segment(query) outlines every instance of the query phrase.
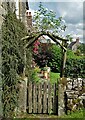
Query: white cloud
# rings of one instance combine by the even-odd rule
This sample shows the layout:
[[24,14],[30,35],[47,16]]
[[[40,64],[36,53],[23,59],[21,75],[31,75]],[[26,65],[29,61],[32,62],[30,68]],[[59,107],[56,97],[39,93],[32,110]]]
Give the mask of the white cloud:
[[71,24],[75,23],[74,24],[79,22],[82,21],[83,17],[83,3],[79,2],[78,3],[74,2],[68,3],[70,2],[65,2],[67,3],[58,3],[57,8],[58,11],[59,9],[59,13],[62,17],[63,15],[63,17],[67,23],[73,23]]
[[[55,2],[57,3],[51,2],[52,3],[48,2],[50,3],[44,3],[44,5],[46,4],[45,8],[46,7],[49,9],[53,9],[51,10],[55,11],[57,16],[62,16],[63,18],[63,22],[67,25],[67,29],[66,29],[65,33],[62,32],[63,35],[61,36],[65,36],[67,34],[71,34],[74,38],[78,37],[82,40],[80,41],[83,41],[83,29],[85,29],[85,27],[83,27],[83,3],[81,2],[69,2],[71,3],[67,2]],[[35,8],[34,8],[35,10],[37,9]],[[33,9],[32,11],[34,11]]]
[[83,30],[83,23],[78,23],[77,25],[76,23],[76,28],[79,29]]
[[65,34],[71,34],[74,39],[76,39],[76,37],[79,37],[81,42],[83,41],[83,3],[78,2],[78,3],[73,2],[71,3],[59,3],[58,6],[59,13],[62,17],[63,15],[63,18],[65,21],[67,25],[67,28]]

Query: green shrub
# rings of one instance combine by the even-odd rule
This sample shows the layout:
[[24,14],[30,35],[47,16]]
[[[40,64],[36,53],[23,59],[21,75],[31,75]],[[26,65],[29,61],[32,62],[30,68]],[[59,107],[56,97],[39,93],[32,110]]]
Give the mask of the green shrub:
[[61,58],[62,54],[61,49],[60,47],[56,45],[52,45],[52,47],[51,47],[49,52],[51,53],[51,56],[48,62],[48,66],[52,68],[50,69],[54,72],[60,73],[61,63]]
[[40,71],[40,68],[36,67],[32,70],[32,73],[31,78],[32,76],[31,81],[34,82],[39,82],[40,81],[40,77],[38,76]]
[[71,50],[67,50],[67,58],[75,58],[75,55],[73,51]]
[[61,48],[58,46],[54,44],[45,44],[45,47],[42,47],[41,45],[39,53],[36,55],[34,55],[35,60],[38,66],[39,65],[41,67],[45,67],[46,65],[50,67],[53,72],[58,72],[59,73],[60,72],[61,64],[61,54],[62,56],[61,52]]
[[70,57],[66,56],[68,57],[66,62],[66,66],[65,75],[67,77],[80,77],[84,78],[85,76],[85,58],[83,57],[79,57],[75,55],[76,56],[71,57],[73,56]]
[[[55,72],[60,73],[61,71],[62,63],[61,65],[62,55],[62,51],[60,47],[54,44],[51,44],[49,47],[47,44],[47,48],[45,45],[45,49],[43,52],[42,48],[39,54],[35,56],[35,59],[37,63],[40,67],[44,67],[47,63],[47,67],[48,66],[50,67],[52,72]],[[84,77],[85,71],[85,66],[84,68],[85,64],[84,66],[85,62],[85,57],[83,56],[78,56],[71,50],[67,50],[67,56],[66,65],[65,76],[68,77]]]

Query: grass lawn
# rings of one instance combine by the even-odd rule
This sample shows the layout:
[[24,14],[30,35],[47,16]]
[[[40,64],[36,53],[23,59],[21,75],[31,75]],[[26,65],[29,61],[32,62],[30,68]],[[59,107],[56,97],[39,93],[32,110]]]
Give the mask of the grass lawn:
[[60,79],[60,73],[58,73],[50,72],[50,79],[51,83],[55,83],[56,82],[57,84],[59,77]]
[[[74,112],[68,115],[65,115],[60,117],[56,115],[52,115],[40,114],[26,114],[24,117],[22,114],[21,118],[16,118],[13,120],[33,120],[33,118],[36,120],[40,119],[39,120],[41,119],[46,120],[49,119],[50,120],[51,117],[51,120],[53,119],[54,120],[59,120],[57,119],[63,120],[72,120],[69,118],[74,118],[74,120],[78,120],[79,117],[79,120],[85,120],[85,116],[84,112],[85,112],[84,110],[80,110],[75,112]],[[45,119],[45,118],[46,118],[47,119]],[[61,118],[62,119],[60,119],[60,118]],[[65,118],[66,118],[67,119],[65,119]]]
[[[82,110],[79,110],[75,112],[73,112],[70,114],[62,116],[61,118],[84,118],[83,120],[85,120],[85,114],[85,110],[81,109]],[[81,120],[83,119],[79,119]],[[76,119],[76,120],[77,120],[78,119]]]

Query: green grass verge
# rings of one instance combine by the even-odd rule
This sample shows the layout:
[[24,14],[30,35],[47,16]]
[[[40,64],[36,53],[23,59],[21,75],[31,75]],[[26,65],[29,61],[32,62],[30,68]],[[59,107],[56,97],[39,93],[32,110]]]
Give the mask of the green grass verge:
[[[84,118],[85,118],[85,110],[82,109],[77,111],[70,113],[72,114],[65,115],[60,118],[80,118],[80,119],[81,120],[81,118]],[[78,119],[76,119],[76,120],[77,120]],[[84,120],[85,120],[85,119],[84,119]]]
[[55,83],[56,82],[57,84],[59,77],[60,79],[60,73],[58,73],[50,72],[50,79],[51,83]]
[[[79,110],[77,111],[72,113],[68,115],[65,115],[60,117],[56,115],[48,115],[40,114],[42,115],[38,114],[34,114],[30,115],[32,114],[29,115],[29,114],[26,116],[22,118],[16,118],[12,120],[41,120],[39,119],[47,120],[85,120],[85,115],[84,117],[85,114],[84,113],[85,111],[83,110]],[[72,118],[73,119],[71,119],[71,118]]]

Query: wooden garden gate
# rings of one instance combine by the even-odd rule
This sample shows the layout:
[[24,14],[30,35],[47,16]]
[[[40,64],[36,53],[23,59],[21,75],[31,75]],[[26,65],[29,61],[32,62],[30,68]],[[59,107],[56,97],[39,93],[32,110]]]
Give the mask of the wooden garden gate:
[[53,84],[48,81],[44,82],[38,83],[36,83],[29,82],[28,84],[27,95],[27,112],[30,113],[34,113],[32,114],[37,113],[43,114],[41,113],[50,114],[52,113],[53,114],[57,114],[58,112],[58,106],[57,91],[57,86],[56,82],[55,84]]

